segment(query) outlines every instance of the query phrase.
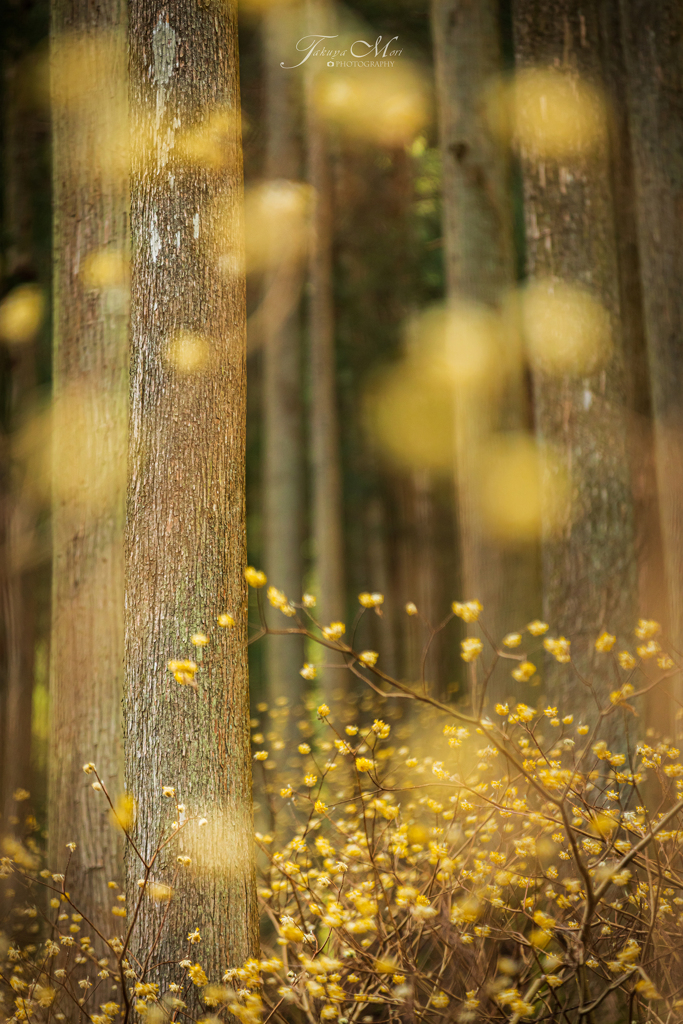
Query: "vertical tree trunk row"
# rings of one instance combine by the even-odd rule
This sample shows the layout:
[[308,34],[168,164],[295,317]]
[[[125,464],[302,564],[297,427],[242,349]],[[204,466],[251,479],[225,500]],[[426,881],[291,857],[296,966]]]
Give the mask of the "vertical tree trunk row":
[[[174,0],[162,11],[149,0],[134,0],[130,7],[131,99],[134,144],[131,181],[132,287],[131,291],[130,430],[126,590],[126,779],[137,806],[136,840],[147,861],[159,837],[170,832],[173,820],[193,819],[156,865],[166,881],[175,869],[176,855],[188,854],[194,863],[179,875],[165,928],[154,953],[155,962],[176,961],[183,938],[197,926],[202,936],[201,960],[208,977],[218,981],[227,965],[241,963],[258,949],[253,860],[246,627],[244,470],[245,450],[245,299],[242,234],[242,164],[236,18],[235,4],[202,6]],[[136,927],[133,946],[144,962],[167,907],[146,901]],[[166,667],[169,659],[193,659],[200,665],[192,686],[178,684]],[[135,896],[142,866],[129,854],[127,873],[129,897]],[[219,630],[215,617],[225,611],[235,617],[234,629]],[[161,793],[169,784],[186,810],[178,811]],[[190,638],[198,632],[209,634],[210,645],[195,649]],[[163,990],[177,972],[168,964],[159,971]]]
[[89,915],[109,929],[107,881],[120,875],[121,841],[109,826],[107,809],[91,790],[81,765],[93,760],[115,794],[122,786],[121,703],[123,684],[123,531],[125,486],[127,355],[127,309],[124,264],[128,233],[125,97],[126,89],[125,4],[115,0],[94,7],[83,0],[53,0],[51,34],[51,80],[53,116],[54,302],[53,402],[52,419],[53,471],[52,533],[53,539],[52,618],[50,673],[51,733],[49,780],[50,864],[63,865],[68,855],[65,844],[73,840],[79,845],[70,870],[71,891]]
[[[585,669],[596,633],[604,626],[623,636],[632,630],[636,608],[637,565],[634,541],[634,517],[627,439],[627,411],[629,400],[619,288],[614,197],[611,186],[608,142],[605,134],[592,152],[553,161],[530,151],[522,153],[528,277],[542,283],[549,297],[564,282],[585,288],[609,312],[613,349],[609,363],[587,376],[534,372],[534,403],[538,439],[553,449],[570,483],[570,498],[562,513],[559,528],[543,539],[543,614],[553,628],[571,638],[577,661]],[[602,91],[605,84],[598,9],[572,0],[516,0],[513,6],[516,57],[519,69],[535,66],[557,68],[571,80],[581,77]],[[547,475],[546,487],[555,484]]]
[[[342,491],[336,385],[336,366],[334,336],[333,269],[332,259],[333,191],[328,139],[325,125],[316,110],[315,96],[316,78],[312,71],[307,77],[307,154],[308,180],[314,191],[314,207],[311,244],[309,282],[310,403],[312,498],[312,533],[320,598],[317,612],[325,622],[345,618],[344,551],[342,516]],[[310,31],[316,31],[313,14],[327,10],[326,4],[309,3]]]
[[668,593],[671,640],[679,651],[683,643],[683,597],[680,590],[683,574],[683,418],[680,410],[683,391],[683,302],[680,273],[683,238],[683,74],[680,55],[683,14],[680,4],[663,2],[652,4],[638,0],[622,0],[620,7],[627,79],[626,96],[630,122],[645,333],[650,374],[656,461],[656,475],[666,579],[658,581]]
[[[509,161],[504,142],[493,133],[487,114],[490,92],[503,71],[499,0],[481,0],[477,5],[454,0],[432,0],[432,22],[443,171],[444,243],[448,300],[456,315],[463,303],[498,312],[515,279]],[[482,459],[494,431],[521,430],[526,426],[525,405],[521,383],[521,364],[503,351],[484,381],[456,383],[454,391],[457,507],[462,569],[462,598],[481,600],[489,631],[498,638],[507,627],[518,626],[528,607],[533,574],[487,530],[481,514]],[[462,344],[472,349],[482,343],[475,330]],[[530,549],[522,560],[534,563]],[[511,364],[507,373],[503,368],[506,360]],[[458,337],[446,341],[461,344]]]
[[[304,480],[300,301],[302,269],[298,253],[275,252],[265,283],[263,333],[264,386],[263,391],[264,441],[263,485],[264,507],[264,566],[270,582],[296,602],[301,599],[303,569],[301,548],[304,534]],[[265,176],[272,189],[285,189],[299,178],[299,156],[296,137],[299,74],[279,66],[290,54],[297,39],[290,12],[274,8],[264,13],[263,40],[266,139]],[[303,689],[299,673],[303,660],[302,644],[295,637],[271,637],[267,639],[267,665],[270,699],[285,696],[297,704]],[[285,621],[279,612],[270,613],[272,624],[281,629]]]

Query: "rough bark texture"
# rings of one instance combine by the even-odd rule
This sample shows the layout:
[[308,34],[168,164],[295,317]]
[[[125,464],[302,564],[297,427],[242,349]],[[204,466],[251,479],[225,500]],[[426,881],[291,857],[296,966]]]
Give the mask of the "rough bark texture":
[[[317,613],[324,622],[345,618],[344,559],[342,515],[342,490],[337,403],[332,264],[332,181],[327,133],[324,124],[317,115],[314,100],[315,74],[310,70],[307,79],[307,145],[308,180],[315,192],[311,244],[309,314],[311,411],[310,416],[312,488],[312,530],[319,595]],[[326,3],[309,2],[310,31],[320,31],[319,24],[329,25],[329,9]]]
[[[264,446],[263,495],[264,535],[264,566],[270,582],[295,601],[301,600],[303,571],[302,556],[304,494],[300,296],[302,281],[302,269],[298,256],[274,253],[274,264],[266,276],[264,303],[263,334],[264,383],[263,390]],[[263,27],[266,145],[266,178],[275,188],[299,178],[299,159],[296,133],[299,75],[280,66],[294,49],[297,37],[291,13],[277,8],[265,12]],[[269,698],[286,697],[295,704],[300,702],[304,687],[299,671],[303,662],[303,644],[296,637],[270,637],[266,641]],[[280,612],[268,612],[271,623],[277,628],[282,629],[286,622]],[[268,300],[277,295],[277,304]]]
[[[194,819],[156,862],[154,876],[174,885],[171,906],[144,901],[132,944],[142,963],[176,961],[192,950],[185,937],[197,926],[203,938],[199,957],[208,976],[217,982],[228,964],[240,964],[258,948],[252,830],[245,566],[245,299],[242,236],[242,171],[236,18],[235,5],[172,0],[163,10],[148,0],[134,0],[129,9],[131,65],[130,82],[134,145],[131,178],[131,233],[132,237],[129,483],[126,552],[126,783],[137,804],[135,838],[146,861],[174,820]],[[166,668],[170,658],[198,661],[197,689],[179,685]],[[127,873],[129,899],[135,898],[141,866],[129,851]],[[167,963],[158,970],[162,989],[181,972]],[[171,882],[179,854],[191,856],[193,864]],[[194,649],[189,638],[199,630],[210,635],[208,647]],[[163,785],[172,785],[184,811],[162,797]],[[218,629],[216,615],[231,612],[235,628]],[[151,961],[147,961],[166,909],[169,913]],[[195,818],[208,819],[201,829]]]
[[683,66],[681,58],[683,11],[680,4],[663,0],[655,4],[633,0],[621,0],[622,34],[628,80],[627,94],[633,161],[643,306],[650,376],[655,438],[656,468],[666,580],[658,581],[668,588],[670,635],[675,647],[680,650],[683,642],[683,598],[680,591],[683,574],[683,418],[680,413],[683,390],[683,351],[680,344],[683,331],[683,297],[680,272],[683,235]]
[[[514,282],[514,267],[509,160],[505,145],[492,132],[487,115],[487,94],[503,70],[499,0],[432,0],[432,17],[443,172],[444,240],[448,300],[452,305],[469,301],[496,311]],[[531,548],[513,558],[499,541],[486,533],[478,505],[483,449],[492,432],[502,429],[519,430],[526,426],[525,403],[521,381],[521,365],[513,365],[508,379],[492,382],[502,367],[496,366],[480,388],[470,382],[457,387],[454,394],[458,523],[462,564],[462,598],[477,598],[484,604],[484,620],[494,637],[522,622],[532,600],[534,559]]]
[[[95,6],[84,0],[55,0],[52,6],[51,67],[53,125],[54,315],[52,440],[53,446],[53,564],[50,681],[51,720],[49,786],[50,864],[58,871],[65,861],[67,841],[78,843],[69,876],[70,891],[87,913],[110,929],[108,880],[122,876],[121,845],[109,824],[106,806],[92,791],[81,765],[93,760],[114,793],[121,785],[121,705],[123,674],[123,538],[126,432],[127,300],[121,268],[127,239],[127,179],[125,171],[125,3],[113,0]],[[110,271],[93,273],[93,259],[104,258]]]
[[[564,164],[542,160],[531,153],[522,153],[528,277],[570,282],[587,288],[610,313],[613,353],[609,363],[590,377],[550,376],[537,371],[534,380],[535,419],[539,440],[553,446],[570,481],[571,498],[557,534],[546,537],[543,547],[544,616],[554,630],[572,639],[572,653],[580,667],[588,668],[594,638],[603,626],[623,636],[632,632],[636,606],[637,575],[626,412],[630,397],[626,378],[615,229],[615,211],[607,138],[587,157],[574,156]],[[605,86],[599,5],[584,4],[574,0],[515,0],[513,7],[516,58],[519,68],[538,65],[555,67],[572,78],[580,76],[599,88]],[[571,674],[559,666],[560,676],[571,686]]]

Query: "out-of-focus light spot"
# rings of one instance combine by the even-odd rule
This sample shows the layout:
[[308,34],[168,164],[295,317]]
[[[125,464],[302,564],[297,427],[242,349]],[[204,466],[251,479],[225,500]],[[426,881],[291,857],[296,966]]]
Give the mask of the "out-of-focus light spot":
[[486,530],[500,541],[509,543],[528,542],[544,533],[549,536],[556,532],[567,519],[570,494],[567,477],[558,459],[547,449],[539,449],[533,437],[523,434],[510,434],[493,437],[484,448],[481,455],[479,490],[479,499],[483,523]]
[[535,369],[554,375],[588,376],[607,364],[612,354],[612,338],[609,312],[584,289],[561,282],[539,280],[525,287],[521,293],[521,325],[529,361]]
[[347,134],[388,146],[408,145],[429,118],[427,92],[418,74],[410,65],[405,64],[399,68],[383,68],[335,69],[329,74],[321,74],[317,80],[314,95],[317,112],[324,119],[337,125]]
[[276,180],[263,183],[249,190],[245,202],[246,266],[248,272],[257,272],[283,265],[298,262],[306,257],[309,245],[310,214],[315,195],[312,189],[303,183],[285,180]]
[[448,473],[453,471],[453,388],[447,379],[435,377],[430,368],[408,359],[389,371],[376,381],[366,397],[366,418],[370,432],[380,447],[389,458],[400,465],[413,468],[424,468]]
[[128,265],[124,254],[119,250],[108,248],[102,248],[88,255],[84,261],[82,274],[85,288],[95,290],[102,290],[112,288],[119,288],[126,285],[128,276]]
[[136,805],[133,796],[127,793],[123,793],[118,796],[114,802],[113,810],[110,811],[110,819],[113,826],[127,830],[131,827],[135,820],[136,812]]
[[215,170],[219,170],[234,161],[237,134],[239,126],[237,117],[234,111],[227,109],[212,112],[204,122],[177,136],[175,143],[175,151],[180,160],[186,163],[205,167]]
[[24,284],[16,287],[0,302],[0,340],[9,345],[21,345],[30,342],[36,335],[42,323],[45,311],[45,299],[42,289],[36,284]]
[[208,339],[200,334],[184,330],[178,332],[170,341],[164,353],[165,361],[178,372],[188,375],[197,373],[208,367],[212,357],[212,347]]
[[418,342],[421,355],[430,362],[433,375],[438,376],[444,375],[457,390],[470,389],[489,392],[498,388],[510,353],[506,351],[502,319],[496,312],[482,305],[462,301],[445,308],[435,308],[422,315],[414,335]]
[[486,107],[492,129],[501,137],[512,138],[517,146],[532,158],[560,161],[586,156],[605,143],[607,134],[607,112],[603,96],[595,87],[578,77],[549,68],[528,68],[519,71],[508,81],[494,83],[487,92]]

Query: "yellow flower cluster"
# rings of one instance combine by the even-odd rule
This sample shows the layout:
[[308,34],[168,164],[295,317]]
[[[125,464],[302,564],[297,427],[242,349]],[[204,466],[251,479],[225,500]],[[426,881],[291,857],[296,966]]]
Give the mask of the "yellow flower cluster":
[[451,607],[454,614],[465,622],[470,623],[477,621],[483,608],[480,602],[476,599],[465,602],[453,602]]

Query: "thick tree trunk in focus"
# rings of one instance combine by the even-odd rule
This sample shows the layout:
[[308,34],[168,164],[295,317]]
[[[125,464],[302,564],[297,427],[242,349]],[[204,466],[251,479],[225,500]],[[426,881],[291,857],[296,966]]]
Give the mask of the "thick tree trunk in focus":
[[683,7],[670,0],[661,0],[656,4],[634,0],[622,0],[620,7],[628,87],[627,98],[634,169],[635,197],[646,342],[650,373],[658,490],[665,579],[659,581],[661,590],[668,590],[670,638],[679,651],[683,643],[683,467],[683,416],[680,409],[683,390],[683,294],[681,288],[681,255],[683,243],[683,72],[681,61],[681,35],[683,31]]
[[69,871],[72,898],[107,931],[111,928],[109,880],[122,876],[121,845],[109,824],[106,806],[92,791],[81,765],[92,760],[115,794],[121,786],[121,707],[123,672],[123,532],[125,485],[127,346],[127,300],[125,274],[128,204],[126,163],[125,76],[125,3],[114,0],[95,6],[84,0],[53,0],[51,30],[51,78],[53,141],[54,267],[53,434],[53,561],[50,687],[51,719],[49,782],[49,858],[54,870],[60,870],[69,854],[64,845],[73,840],[78,846]]
[[[478,0],[477,4],[460,0],[432,0],[432,18],[443,171],[444,241],[448,301],[457,319],[462,304],[475,305],[489,311],[499,311],[515,277],[509,156],[505,144],[493,133],[487,115],[488,94],[503,70],[499,0]],[[527,543],[513,553],[487,531],[479,505],[483,459],[492,434],[500,430],[521,430],[528,426],[519,359],[510,361],[508,353],[503,353],[482,381],[456,381],[454,397],[458,528],[462,563],[462,599],[479,599],[484,607],[483,619],[490,633],[499,640],[504,630],[521,625],[533,606],[535,556]],[[479,339],[473,336],[468,345],[475,347]]]
[[[311,242],[309,316],[311,409],[310,415],[312,487],[312,530],[319,598],[316,614],[325,623],[345,618],[344,546],[342,518],[342,481],[337,403],[332,259],[333,197],[328,137],[325,124],[317,114],[315,100],[316,77],[312,70],[307,76],[307,147],[308,180],[315,192]],[[319,31],[317,24],[329,25],[329,15],[324,21],[321,16],[329,9],[326,3],[309,2],[310,31]],[[323,680],[326,690],[335,682],[334,673],[328,673],[332,678]]]
[[[530,148],[522,152],[528,273],[530,281],[543,283],[544,294],[552,297],[557,283],[575,284],[589,291],[609,314],[613,349],[608,363],[588,375],[536,371],[534,377],[535,419],[539,441],[553,447],[569,480],[571,497],[553,534],[547,529],[543,547],[544,614],[554,634],[562,633],[572,640],[572,656],[584,671],[591,667],[595,638],[604,626],[624,639],[632,633],[636,610],[637,566],[634,539],[634,516],[627,442],[627,410],[630,402],[620,304],[614,197],[607,130],[600,129],[591,151],[545,160]],[[575,0],[514,0],[513,11],[517,71],[534,66],[557,69],[572,81],[581,78],[602,91],[605,75],[598,5],[584,5]],[[557,667],[561,697],[576,685],[569,670],[552,663],[551,684]],[[581,115],[590,123],[595,111],[585,106]],[[604,697],[607,679],[596,679]]]
[[[131,285],[130,445],[126,560],[126,782],[138,808],[134,835],[147,861],[174,817],[193,819],[157,861],[154,875],[170,884],[179,854],[191,856],[193,865],[179,872],[170,906],[144,900],[131,946],[145,965],[166,909],[169,914],[153,956],[162,990],[182,973],[174,964],[189,951],[184,938],[197,926],[202,936],[201,963],[211,981],[219,981],[227,965],[241,964],[258,950],[252,823],[245,564],[245,298],[242,232],[242,163],[236,13],[234,3],[202,6],[188,0],[173,0],[163,13],[149,0],[134,0],[130,7],[130,94],[132,114],[131,231],[133,254]],[[179,685],[166,667],[170,658],[198,661],[196,687]],[[129,900],[136,898],[141,866],[129,851],[126,876]],[[185,809],[178,812],[161,794],[169,784]],[[215,617],[226,611],[234,617],[234,629],[219,629]],[[209,634],[209,645],[195,650],[190,638],[198,632]]]
[[[302,599],[303,488],[304,482],[300,300],[303,269],[298,248],[293,252],[275,252],[265,282],[263,329],[264,388],[263,393],[264,444],[263,495],[264,566],[270,582],[294,601]],[[298,38],[296,13],[275,7],[263,14],[263,46],[265,93],[266,155],[265,177],[270,187],[302,195],[292,183],[299,177],[299,156],[296,135],[299,74],[279,66],[289,58]],[[299,671],[303,663],[303,646],[300,638],[269,636],[266,642],[269,699],[285,697],[294,705],[300,704],[305,689]],[[279,611],[269,611],[270,622],[279,630],[288,624]]]

